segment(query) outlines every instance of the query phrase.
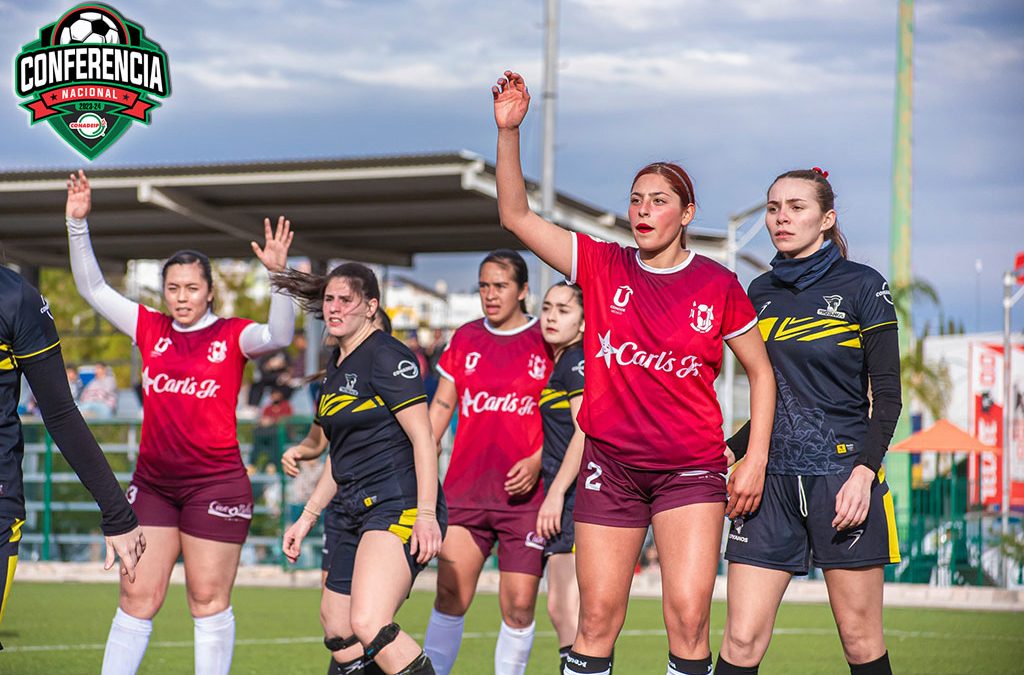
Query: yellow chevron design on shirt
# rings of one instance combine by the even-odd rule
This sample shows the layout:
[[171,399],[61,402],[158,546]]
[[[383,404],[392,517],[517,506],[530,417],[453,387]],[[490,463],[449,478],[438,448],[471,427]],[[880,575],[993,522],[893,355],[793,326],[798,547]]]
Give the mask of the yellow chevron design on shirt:
[[369,398],[350,412],[356,413],[377,408],[377,407],[384,406],[383,400],[378,396]]
[[318,416],[323,417],[332,416],[352,403],[356,400],[355,396],[344,394],[325,394],[321,396],[318,408]]
[[800,318],[794,317],[785,317],[780,320],[777,316],[760,320],[758,326],[764,340],[784,341],[796,338],[799,341],[813,341],[847,333],[856,333],[857,337],[838,343],[839,346],[860,348],[859,332],[860,328],[859,324],[834,319],[811,317]]
[[541,393],[541,397],[538,404],[542,406],[550,401],[565,396],[567,392],[561,390],[557,390],[549,388],[544,388]]
[[17,366],[17,362],[12,352],[11,346],[0,343],[0,371],[9,370],[14,370]]

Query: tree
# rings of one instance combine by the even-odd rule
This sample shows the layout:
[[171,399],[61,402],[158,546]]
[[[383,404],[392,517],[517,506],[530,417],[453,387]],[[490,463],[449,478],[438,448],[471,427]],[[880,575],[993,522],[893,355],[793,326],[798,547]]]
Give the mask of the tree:
[[[926,410],[933,419],[940,419],[945,413],[952,384],[948,369],[943,363],[931,364],[926,361],[923,352],[923,343],[930,333],[927,325],[919,336],[912,336],[910,352],[901,355],[901,384],[905,401],[916,401]],[[916,300],[922,300],[941,306],[937,292],[928,282],[920,279],[913,279],[909,284],[893,287],[892,292],[893,302],[898,307],[905,306]]]

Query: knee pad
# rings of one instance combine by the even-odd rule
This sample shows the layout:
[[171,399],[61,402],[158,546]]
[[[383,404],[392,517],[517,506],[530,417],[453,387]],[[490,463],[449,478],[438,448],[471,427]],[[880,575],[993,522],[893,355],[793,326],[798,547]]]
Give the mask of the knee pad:
[[347,638],[335,637],[324,637],[324,644],[327,649],[333,652],[342,650],[359,643],[358,638],[354,635]]
[[379,630],[379,631],[372,641],[365,647],[364,654],[369,659],[373,659],[382,649],[395,640],[401,630],[397,623],[390,623]]
[[397,675],[435,675],[435,672],[429,659],[422,651],[419,656],[411,663],[399,672]]

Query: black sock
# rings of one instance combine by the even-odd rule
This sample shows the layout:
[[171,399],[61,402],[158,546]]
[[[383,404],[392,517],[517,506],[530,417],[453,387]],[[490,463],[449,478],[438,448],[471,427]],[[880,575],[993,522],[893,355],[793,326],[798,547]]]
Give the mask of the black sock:
[[567,645],[559,648],[559,652],[560,668],[564,668],[565,663],[566,659],[570,652],[572,647],[571,645]]
[[674,655],[670,652],[668,657],[669,673],[673,675],[677,674],[682,675],[710,675],[712,672],[712,659],[710,654],[703,659],[692,660],[690,659],[683,659]]
[[364,675],[363,662],[363,658],[361,656],[351,661],[341,663],[331,658],[329,668],[327,672],[328,675]]
[[605,675],[610,672],[611,664],[611,659],[608,657],[596,657],[583,655],[571,650],[566,657],[566,661],[563,669],[563,673],[580,675]]
[[887,650],[882,656],[875,660],[864,664],[849,664],[851,675],[892,675],[892,671]]
[[715,675],[757,675],[758,671],[759,665],[747,667],[737,666],[728,662],[719,654],[714,670]]
[[413,661],[400,671],[397,675],[436,675],[429,658],[422,651]]
[[376,663],[373,659],[364,657],[363,666],[364,670],[362,671],[363,675],[385,675],[384,671]]

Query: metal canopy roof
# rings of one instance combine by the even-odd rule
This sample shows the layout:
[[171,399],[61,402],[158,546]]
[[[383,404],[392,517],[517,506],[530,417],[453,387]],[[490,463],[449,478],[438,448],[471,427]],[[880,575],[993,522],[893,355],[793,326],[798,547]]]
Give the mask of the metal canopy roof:
[[[494,166],[466,151],[456,153],[256,163],[234,163],[93,169],[88,172],[94,193],[90,228],[97,255],[103,266],[116,269],[129,259],[160,259],[181,248],[195,248],[214,258],[249,258],[251,240],[261,241],[263,217],[287,216],[298,233],[291,253],[319,260],[342,258],[409,267],[416,253],[487,251],[501,247],[523,248],[519,241],[499,227]],[[0,172],[0,244],[7,259],[28,265],[61,266],[68,265],[66,235],[62,216],[69,170]],[[558,193],[554,220],[566,228],[624,244],[633,243],[627,219]],[[722,260],[725,235],[691,230],[687,239],[700,252]],[[540,209],[540,185],[529,183],[531,208]]]

